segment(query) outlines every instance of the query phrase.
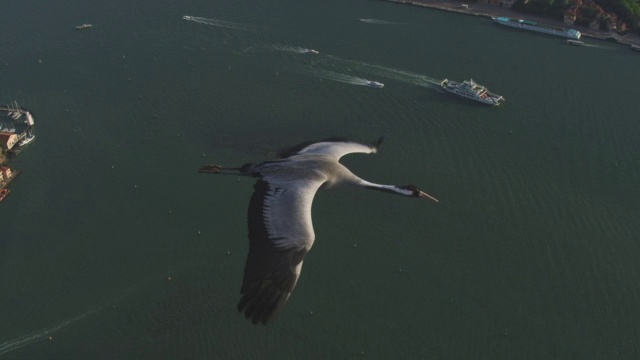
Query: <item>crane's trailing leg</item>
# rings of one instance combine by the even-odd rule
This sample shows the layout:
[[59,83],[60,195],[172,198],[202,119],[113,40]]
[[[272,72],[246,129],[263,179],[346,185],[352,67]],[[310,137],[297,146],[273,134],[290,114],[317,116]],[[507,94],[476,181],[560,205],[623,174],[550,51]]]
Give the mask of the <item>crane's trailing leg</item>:
[[222,169],[222,167],[218,165],[216,165],[209,164],[201,167],[198,171],[200,173],[204,173],[215,174],[219,173]]
[[233,168],[226,168],[219,165],[208,164],[201,167],[198,171],[199,173],[212,174],[231,175],[242,176],[240,175],[247,176],[251,176],[248,170],[252,164],[246,164],[241,167]]

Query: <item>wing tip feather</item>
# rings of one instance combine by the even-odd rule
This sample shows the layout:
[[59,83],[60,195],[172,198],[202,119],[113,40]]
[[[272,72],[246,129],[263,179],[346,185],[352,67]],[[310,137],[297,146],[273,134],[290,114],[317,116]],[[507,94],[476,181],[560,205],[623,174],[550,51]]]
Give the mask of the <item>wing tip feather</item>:
[[[331,137],[320,140],[303,142],[294,146],[282,149],[278,153],[279,158],[286,158],[295,155],[303,149],[313,144],[324,142],[343,142],[348,143],[350,142],[359,143],[347,137],[338,137]],[[383,142],[384,138],[385,137],[381,136],[379,138],[371,143],[372,152],[375,154]]]
[[277,318],[283,308],[291,293],[284,292],[271,288],[265,288],[257,289],[254,287],[246,293],[244,293],[238,303],[237,308],[240,313],[244,313],[245,318],[251,321],[255,325],[259,324],[266,325],[274,322]]
[[348,142],[352,141],[345,137],[341,137],[335,136],[337,137],[330,137],[315,141],[309,141],[303,142],[299,144],[281,149],[278,153],[280,158],[286,158],[296,154],[302,150],[310,145],[317,143],[324,142]]
[[376,153],[383,142],[385,137],[381,136],[379,138],[372,143],[373,153]]

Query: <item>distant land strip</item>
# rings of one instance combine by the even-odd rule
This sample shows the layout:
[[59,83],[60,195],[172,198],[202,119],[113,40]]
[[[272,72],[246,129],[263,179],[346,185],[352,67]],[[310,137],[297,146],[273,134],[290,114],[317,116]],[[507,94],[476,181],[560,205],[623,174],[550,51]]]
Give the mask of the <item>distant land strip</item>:
[[[530,20],[545,24],[567,28],[568,26],[561,21],[557,20],[541,15],[520,13],[505,7],[487,4],[469,3],[460,1],[444,0],[383,0],[389,2],[431,8],[475,16],[498,17],[505,17]],[[584,36],[605,40],[612,39],[621,44],[640,46],[640,36],[634,34],[630,32],[623,36],[615,33],[597,30],[593,30],[580,26],[570,26],[579,31]]]

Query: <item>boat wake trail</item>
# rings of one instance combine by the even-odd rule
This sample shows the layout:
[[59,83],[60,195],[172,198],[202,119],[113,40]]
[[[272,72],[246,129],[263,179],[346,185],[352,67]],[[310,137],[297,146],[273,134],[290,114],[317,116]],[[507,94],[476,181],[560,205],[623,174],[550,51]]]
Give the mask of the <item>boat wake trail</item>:
[[49,337],[58,332],[72,325],[80,322],[91,315],[99,312],[109,305],[111,305],[123,299],[131,290],[127,290],[124,294],[116,297],[108,301],[103,302],[99,305],[91,309],[66,319],[57,324],[44,328],[23,336],[0,344],[0,356],[4,354],[21,348]]
[[364,86],[368,84],[368,80],[366,79],[348,75],[328,70],[320,69],[304,69],[303,72],[325,79],[349,84],[356,85]]
[[613,50],[614,48],[607,46],[592,44],[586,43],[582,46],[589,48],[595,48],[602,49]]
[[414,73],[409,71],[385,67],[383,66],[352,60],[346,60],[335,57],[331,57],[339,63],[346,64],[355,70],[371,74],[380,77],[384,77],[398,81],[425,87],[435,87],[439,90],[441,80],[436,79],[425,75]]
[[367,18],[360,18],[359,21],[372,24],[385,25],[403,25],[403,23],[396,22],[383,20]]
[[81,321],[88,316],[101,310],[103,308],[96,308],[67,319],[55,325],[39,330],[27,335],[0,344],[0,355],[13,351],[48,337],[73,324]]
[[282,51],[299,54],[305,54],[309,53],[314,50],[311,49],[300,47],[286,45],[278,44],[274,44],[269,47],[275,50]]
[[214,19],[210,19],[201,17],[187,16],[183,16],[183,19],[189,21],[193,21],[197,23],[213,26],[233,29],[249,31],[258,31],[259,27],[253,25],[220,20]]

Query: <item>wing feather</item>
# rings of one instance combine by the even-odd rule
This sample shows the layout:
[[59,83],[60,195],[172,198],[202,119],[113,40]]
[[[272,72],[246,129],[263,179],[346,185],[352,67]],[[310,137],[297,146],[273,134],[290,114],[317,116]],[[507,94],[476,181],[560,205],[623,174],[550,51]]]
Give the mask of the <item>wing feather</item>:
[[370,145],[367,145],[342,139],[331,139],[310,143],[304,143],[294,147],[281,155],[284,157],[289,157],[297,155],[325,155],[330,156],[338,160],[343,156],[350,153],[367,153],[365,154],[375,153],[382,142],[384,138],[380,137],[377,141]]
[[255,324],[260,323],[265,324],[274,320],[287,301],[299,277],[304,257],[311,247],[315,238],[311,220],[311,206],[315,193],[323,182],[304,180],[280,182],[275,178],[258,180],[254,187],[254,192],[250,201],[248,213],[249,238],[250,244],[241,290],[242,295],[237,309]]

